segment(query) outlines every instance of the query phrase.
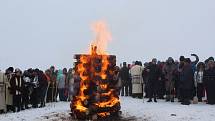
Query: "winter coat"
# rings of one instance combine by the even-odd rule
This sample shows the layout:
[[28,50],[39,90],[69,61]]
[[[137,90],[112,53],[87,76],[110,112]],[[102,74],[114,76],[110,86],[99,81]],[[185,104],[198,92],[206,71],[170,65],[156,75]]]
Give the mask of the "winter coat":
[[6,105],[11,105],[9,106],[13,105],[13,96],[10,92],[12,91],[10,91],[11,87],[10,81],[12,77],[12,74],[8,74],[10,75],[5,75],[4,80],[6,87]]
[[215,68],[213,69],[211,69],[205,70],[203,77],[203,82],[205,86],[209,86],[214,88],[215,90]]
[[209,69],[204,72],[203,78],[203,82],[205,86],[207,95],[208,102],[210,105],[210,103],[214,104],[215,102],[215,93],[214,95],[215,89],[215,68],[211,69]]
[[215,82],[215,68],[213,69],[211,69],[205,70],[203,77],[203,80],[205,84],[209,84],[209,82]]
[[192,90],[194,86],[194,75],[193,77],[194,73],[191,65],[188,65],[183,67],[181,72],[180,75],[180,87],[181,89]]
[[136,65],[134,66],[130,69],[130,70],[132,81],[132,94],[136,94],[144,92],[143,91],[142,87],[143,81],[143,77],[142,76],[143,70],[142,66]]
[[18,76],[13,76],[15,77],[12,77],[10,82],[11,86],[11,94],[16,95],[21,95],[23,91],[24,87],[24,81],[22,76],[16,77]]
[[38,75],[39,87],[42,88],[48,87],[48,80],[45,74],[41,71],[40,71]]
[[203,83],[203,78],[204,72],[202,71],[196,71],[194,74],[195,87],[197,87],[198,82],[199,83]]
[[66,79],[65,75],[64,75],[62,70],[59,70],[57,76],[57,78],[58,88],[61,89],[65,88],[65,80],[66,82],[65,78]]
[[165,79],[165,86],[167,91],[171,91],[174,87],[175,82],[174,77],[174,73],[176,72],[177,68],[178,67],[174,64],[165,64],[163,68],[163,72]]
[[130,83],[130,81],[129,68],[127,67],[122,67],[120,71],[120,74],[119,74],[122,81],[123,82],[121,83],[126,85]]
[[152,83],[158,81],[158,80],[161,76],[162,73],[161,72],[160,68],[155,64],[151,64],[146,68],[149,70],[148,75],[149,82],[147,83]]

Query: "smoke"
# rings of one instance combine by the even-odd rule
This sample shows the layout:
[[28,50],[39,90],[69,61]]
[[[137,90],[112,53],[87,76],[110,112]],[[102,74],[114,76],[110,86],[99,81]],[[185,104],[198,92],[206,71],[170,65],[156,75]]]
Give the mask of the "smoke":
[[112,39],[111,34],[108,28],[107,29],[107,25],[105,21],[98,21],[92,24],[92,29],[95,35],[95,40],[93,40],[92,44],[93,46],[97,46],[97,53],[100,54],[104,54],[108,52],[106,52],[108,44]]

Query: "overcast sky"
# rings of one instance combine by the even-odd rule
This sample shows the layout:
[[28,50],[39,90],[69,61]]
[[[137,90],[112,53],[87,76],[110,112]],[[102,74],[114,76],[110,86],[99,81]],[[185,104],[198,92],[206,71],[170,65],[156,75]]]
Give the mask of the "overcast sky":
[[91,23],[100,20],[105,20],[112,34],[112,41],[108,47],[108,52],[117,55],[118,63],[125,61],[129,62],[136,60],[148,61],[155,57],[164,61],[169,55],[177,59],[181,54],[190,57],[191,52],[199,55],[202,60],[209,56],[215,56],[215,0],[0,0],[0,48],[1,52],[0,57],[0,69],[2,70],[9,66],[19,67],[23,69],[31,67],[38,67],[43,69],[48,68],[51,64],[59,68],[73,66],[73,55],[77,53],[83,53],[87,51],[90,43],[94,36],[91,30]]

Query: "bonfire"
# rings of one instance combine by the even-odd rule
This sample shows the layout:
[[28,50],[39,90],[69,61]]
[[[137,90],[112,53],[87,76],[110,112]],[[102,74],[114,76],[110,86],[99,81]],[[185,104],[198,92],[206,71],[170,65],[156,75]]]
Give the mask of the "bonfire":
[[92,120],[101,119],[111,117],[115,117],[119,115],[120,111],[120,102],[117,90],[116,91],[117,80],[113,77],[115,77],[116,65],[116,55],[108,55],[106,51],[107,43],[111,38],[110,33],[107,28],[104,22],[98,22],[94,24],[93,29],[96,35],[96,39],[92,42],[91,47],[89,54],[77,54],[73,57],[76,59],[75,66],[75,74],[79,77],[78,81],[79,87],[77,91],[78,93],[74,96],[70,106],[71,108],[72,114],[76,119],[80,119],[85,120],[85,119]]

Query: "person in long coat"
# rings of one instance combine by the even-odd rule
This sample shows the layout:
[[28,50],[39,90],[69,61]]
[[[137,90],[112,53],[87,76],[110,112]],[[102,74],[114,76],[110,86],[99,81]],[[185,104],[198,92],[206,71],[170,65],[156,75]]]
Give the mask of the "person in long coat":
[[126,61],[125,63],[124,61],[123,66],[120,70],[120,71],[119,75],[122,81],[122,89],[121,96],[129,96],[129,85],[130,81],[129,68],[127,66]]
[[32,94],[31,95],[31,100],[30,98],[32,105],[33,108],[38,108],[39,101],[40,97],[40,92],[38,91],[40,91],[39,87],[39,83],[38,72],[37,74],[38,69],[34,69],[36,70],[33,70],[32,76],[33,76],[32,80],[31,84],[32,83],[34,89],[33,90]]
[[148,86],[149,100],[146,102],[152,102],[152,98],[154,98],[154,102],[157,102],[156,97],[157,99],[157,92],[158,80],[161,80],[161,76],[162,72],[158,66],[157,63],[157,59],[154,58],[150,64],[147,68],[147,70],[149,78],[148,82]]
[[169,57],[166,63],[163,68],[163,73],[165,77],[165,81],[166,95],[166,100],[167,102],[171,100],[171,102],[174,102],[174,90],[175,84],[174,75],[175,71],[176,73],[177,67],[174,63],[174,61],[172,57]]
[[209,60],[207,67],[208,65],[208,69],[204,72],[203,79],[204,84],[206,89],[207,98],[208,102],[206,103],[211,104],[215,104],[215,93],[214,95],[215,89],[215,64],[213,60]]
[[11,93],[11,89],[10,91],[11,87],[11,83],[10,85],[11,78],[12,78],[14,74],[13,73],[14,70],[13,67],[9,67],[6,71],[5,75],[6,75],[7,78],[5,79],[6,89],[6,99],[7,111],[13,111],[14,107],[13,109],[13,95]]
[[20,69],[16,69],[15,72],[15,76],[12,77],[10,82],[11,86],[11,92],[13,96],[13,100],[14,112],[19,112],[21,110],[22,104],[22,96],[21,96],[23,91],[24,83],[24,81],[22,77],[22,73]]
[[180,83],[181,95],[182,103],[180,104],[185,105],[189,105],[190,103],[191,98],[192,100],[192,95],[194,87],[194,73],[192,67],[191,62],[189,58],[186,58],[184,61],[184,66],[182,67],[182,71],[180,73]]
[[55,71],[55,67],[53,66],[51,66],[50,69],[50,81],[47,97],[47,102],[54,102],[55,101],[56,103],[57,99],[57,85],[56,78],[57,80],[57,75]]
[[143,98],[143,77],[142,75],[143,71],[143,67],[139,65],[139,63],[140,62],[136,61],[134,66],[130,69],[131,79],[132,77],[132,97],[136,98],[135,97],[141,98],[142,96]]
[[64,94],[65,90],[65,85],[66,79],[65,75],[64,75],[62,70],[58,70],[57,78],[58,88],[59,95],[60,101],[66,101],[66,98]]
[[33,89],[31,85],[31,80],[29,70],[25,70],[27,71],[24,71],[23,76],[24,83],[24,87],[22,95],[22,109],[28,109],[29,108],[28,104],[30,103],[30,96]]
[[40,102],[40,106],[38,107],[42,108],[40,107],[45,107],[46,100],[45,102],[47,87],[48,89],[48,79],[44,73],[42,72],[44,71],[38,70],[37,72],[38,76],[39,86],[39,92]]

